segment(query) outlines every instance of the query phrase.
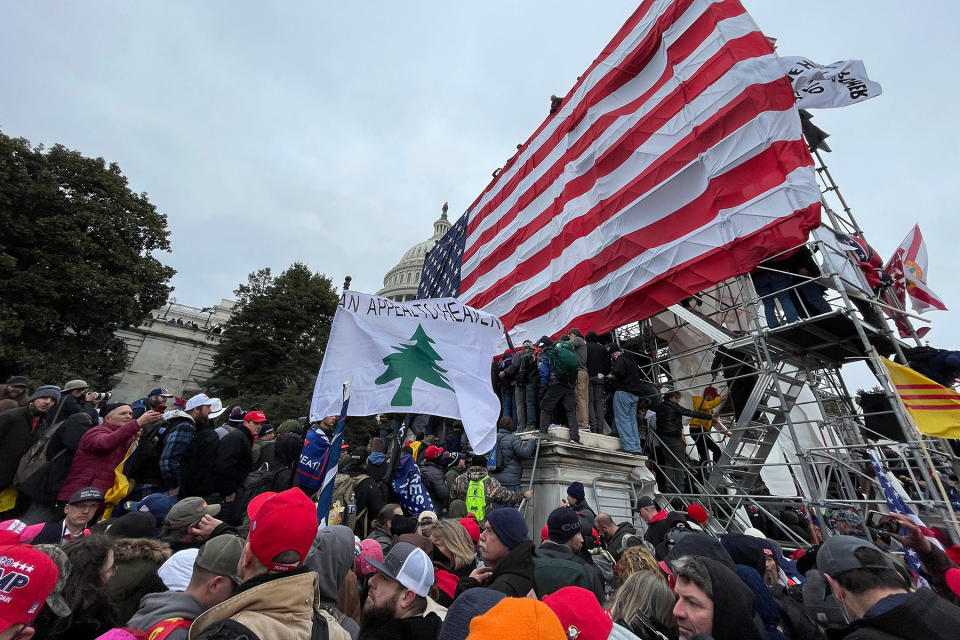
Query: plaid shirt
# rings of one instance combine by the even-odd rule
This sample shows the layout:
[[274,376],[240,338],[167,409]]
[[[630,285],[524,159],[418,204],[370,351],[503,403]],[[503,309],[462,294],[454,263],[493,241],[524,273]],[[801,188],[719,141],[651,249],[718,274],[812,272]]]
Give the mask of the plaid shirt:
[[185,418],[180,422],[172,427],[166,437],[159,461],[160,472],[166,487],[171,489],[180,487],[181,475],[181,460],[196,433],[196,428],[192,421]]

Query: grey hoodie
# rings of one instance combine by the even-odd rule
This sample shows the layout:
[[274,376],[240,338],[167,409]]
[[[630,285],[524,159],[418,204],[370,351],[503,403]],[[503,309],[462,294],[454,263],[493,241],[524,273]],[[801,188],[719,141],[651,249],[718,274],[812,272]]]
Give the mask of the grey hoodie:
[[[316,572],[319,577],[319,590],[321,602],[335,609],[338,600],[340,586],[353,566],[355,554],[355,539],[353,531],[348,527],[340,525],[332,525],[323,528],[318,531],[304,563],[306,569]],[[355,621],[345,615],[339,624],[355,639],[359,633],[359,627]]]
[[[205,607],[194,597],[183,592],[167,591],[168,592],[152,593],[148,594],[141,599],[140,608],[127,623],[127,626],[145,631],[158,622],[169,618],[180,617],[192,621],[205,611]],[[187,640],[189,627],[173,631],[168,637],[169,640]]]

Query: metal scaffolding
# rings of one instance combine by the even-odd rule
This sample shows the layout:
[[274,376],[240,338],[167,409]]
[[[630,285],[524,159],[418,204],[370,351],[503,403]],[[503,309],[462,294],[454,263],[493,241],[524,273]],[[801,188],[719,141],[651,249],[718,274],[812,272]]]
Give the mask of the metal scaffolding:
[[[828,241],[832,233],[864,236],[820,154],[815,151],[816,172],[821,183],[824,228],[799,249],[817,257],[818,273],[799,273],[764,264],[755,273],[725,281],[654,317],[617,329],[614,339],[635,356],[649,382],[684,393],[684,406],[708,384],[724,385],[731,395],[708,434],[723,450],[717,460],[700,461],[692,441],[686,440],[687,460],[672,459],[661,446],[656,468],[682,470],[682,482],[672,484],[669,474],[658,473],[661,506],[700,503],[713,515],[709,526],[715,530],[742,530],[762,520],[788,544],[809,542],[777,516],[786,508],[799,508],[818,520],[825,535],[828,510],[855,507],[862,516],[869,510],[886,511],[886,501],[874,472],[874,459],[904,486],[910,507],[929,525],[942,525],[958,540],[960,534],[950,499],[960,477],[960,461],[947,441],[922,436],[912,425],[896,397],[881,355],[906,363],[903,350],[909,345],[896,337],[884,315],[894,310],[854,277],[858,268],[849,251],[839,251]],[[863,361],[876,377],[882,410],[860,408],[841,375],[843,366]],[[789,277],[790,285],[759,297],[752,278],[765,271]],[[902,436],[895,439],[870,427],[880,420],[897,425]],[[800,318],[787,323],[782,301],[786,295],[795,304]],[[730,435],[718,441],[718,430]],[[910,342],[919,345],[915,332]]]

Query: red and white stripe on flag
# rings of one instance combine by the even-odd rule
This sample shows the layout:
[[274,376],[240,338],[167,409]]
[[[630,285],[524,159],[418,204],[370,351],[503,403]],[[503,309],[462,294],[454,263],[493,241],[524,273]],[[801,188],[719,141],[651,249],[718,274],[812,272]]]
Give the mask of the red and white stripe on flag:
[[820,198],[809,153],[803,141],[793,91],[769,43],[738,0],[645,0],[553,112],[471,206],[461,270],[460,301],[498,316],[517,337],[535,338],[574,326],[601,332],[645,317],[729,277],[750,271],[763,259],[804,242],[819,222]]
[[904,303],[903,292],[910,296],[912,306],[914,310],[921,313],[931,308],[942,310],[947,310],[946,306],[932,290],[927,286],[926,282],[928,263],[926,247],[919,226],[915,225],[887,263],[884,270],[893,277],[899,299]]

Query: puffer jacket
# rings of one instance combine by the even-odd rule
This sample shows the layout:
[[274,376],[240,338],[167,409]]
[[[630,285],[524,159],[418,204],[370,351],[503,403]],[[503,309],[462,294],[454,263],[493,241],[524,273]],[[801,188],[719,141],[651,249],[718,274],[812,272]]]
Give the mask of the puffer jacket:
[[420,467],[421,481],[428,492],[433,503],[436,509],[440,510],[447,505],[449,496],[449,491],[444,478],[444,471],[437,464],[430,460],[424,460]]
[[126,452],[140,428],[136,420],[131,420],[118,428],[107,424],[98,425],[86,432],[81,439],[66,480],[58,495],[58,500],[66,501],[78,490],[88,487],[95,487],[105,493],[115,482],[115,469],[125,456]]
[[[712,400],[704,400],[702,396],[693,396],[693,406],[696,411],[709,412],[720,405],[724,402],[724,398],[718,397]],[[708,420],[697,418],[692,418],[689,423],[690,431],[701,430],[705,431],[710,431],[714,420]]]
[[171,555],[170,546],[156,539],[138,538],[117,539],[114,544],[115,562],[115,572],[108,582],[108,588],[119,611],[119,620],[127,620],[137,612],[142,598],[148,594],[167,591],[167,588],[158,575],[157,570]]
[[229,618],[243,624],[259,638],[275,640],[310,640],[315,610],[324,617],[328,626],[328,637],[332,640],[351,640],[351,636],[330,613],[317,607],[320,598],[316,572],[300,569],[288,574],[265,574],[244,582],[234,596],[208,610],[197,618],[190,627],[189,638],[194,639],[213,623]]
[[521,459],[533,457],[536,445],[536,439],[523,440],[513,432],[501,429],[497,431],[497,445],[499,449],[499,455],[503,455],[504,467],[502,471],[492,474],[502,485],[511,486],[519,486],[522,476],[522,466]]

